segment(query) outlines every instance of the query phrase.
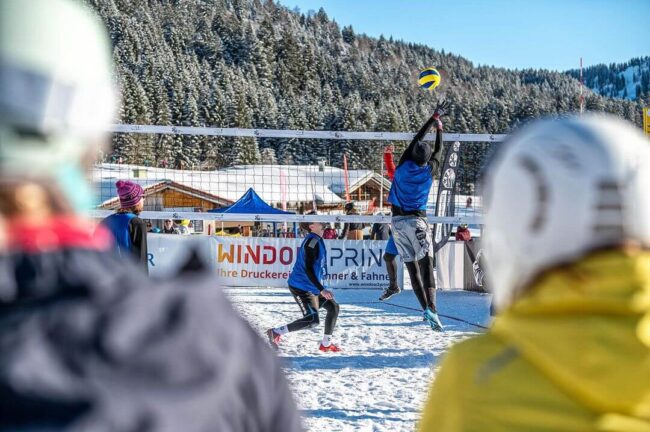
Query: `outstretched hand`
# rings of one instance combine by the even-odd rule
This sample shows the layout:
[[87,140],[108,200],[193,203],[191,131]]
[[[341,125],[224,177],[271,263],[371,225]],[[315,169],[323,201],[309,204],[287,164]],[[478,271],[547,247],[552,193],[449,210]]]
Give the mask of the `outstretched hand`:
[[435,118],[439,118],[440,116],[444,116],[447,112],[449,107],[449,103],[445,100],[441,101],[436,107],[434,111],[433,117]]

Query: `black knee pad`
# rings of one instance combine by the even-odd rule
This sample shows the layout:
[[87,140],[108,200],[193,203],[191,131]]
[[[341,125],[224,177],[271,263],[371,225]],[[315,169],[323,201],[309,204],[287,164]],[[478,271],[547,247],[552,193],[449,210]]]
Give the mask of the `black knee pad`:
[[305,318],[309,319],[309,327],[314,327],[318,325],[319,323],[319,314],[317,313],[314,313],[307,315]]

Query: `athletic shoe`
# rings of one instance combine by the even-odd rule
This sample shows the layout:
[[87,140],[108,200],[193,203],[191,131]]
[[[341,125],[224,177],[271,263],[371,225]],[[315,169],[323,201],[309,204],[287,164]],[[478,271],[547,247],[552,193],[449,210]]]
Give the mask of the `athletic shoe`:
[[340,352],[342,351],[339,347],[334,344],[330,344],[329,346],[325,346],[321,343],[319,347],[319,350],[323,352]]
[[424,319],[428,322],[432,329],[433,330],[439,332],[443,332],[444,330],[443,326],[439,318],[437,313],[433,312],[430,308],[427,308],[424,312]]
[[271,328],[266,331],[269,342],[273,348],[277,350],[281,339],[281,335],[277,333]]
[[398,286],[394,287],[387,287],[379,298],[380,301],[384,301],[401,292],[401,289]]

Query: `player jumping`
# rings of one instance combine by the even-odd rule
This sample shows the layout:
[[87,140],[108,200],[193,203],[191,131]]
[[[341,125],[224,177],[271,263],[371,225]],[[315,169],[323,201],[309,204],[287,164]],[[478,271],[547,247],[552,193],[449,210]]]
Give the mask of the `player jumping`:
[[[434,331],[442,331],[443,327],[437,313],[435,298],[435,282],[433,266],[432,234],[426,215],[426,206],[434,175],[439,171],[442,155],[442,123],[439,118],[446,112],[447,103],[443,102],[437,106],[431,118],[423,125],[401,157],[396,169],[388,200],[392,206],[392,223],[394,240],[400,255],[405,263],[410,276],[413,289],[423,310],[424,317]],[[423,139],[433,125],[436,129],[435,145]]]

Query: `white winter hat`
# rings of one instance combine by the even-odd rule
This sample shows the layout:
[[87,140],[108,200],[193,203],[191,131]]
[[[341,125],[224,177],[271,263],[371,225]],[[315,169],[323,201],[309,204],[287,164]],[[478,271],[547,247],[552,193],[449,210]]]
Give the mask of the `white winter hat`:
[[537,274],[549,268],[576,260],[597,248],[617,246],[632,240],[646,247],[650,246],[650,143],[635,126],[620,119],[603,115],[588,116],[538,121],[516,133],[505,142],[488,169],[484,186],[485,220],[484,241],[487,272],[493,291],[496,308],[502,309],[512,303]]

